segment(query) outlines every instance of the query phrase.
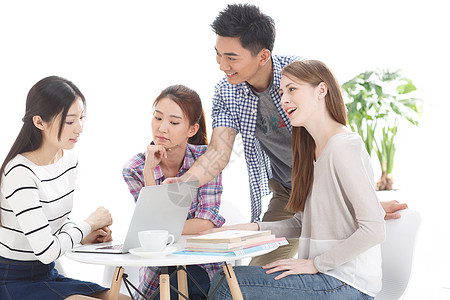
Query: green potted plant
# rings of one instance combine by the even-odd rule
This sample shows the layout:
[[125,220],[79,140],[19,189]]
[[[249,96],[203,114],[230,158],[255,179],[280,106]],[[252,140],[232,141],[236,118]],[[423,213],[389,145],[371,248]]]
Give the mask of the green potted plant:
[[392,176],[396,146],[395,144],[399,126],[401,122],[405,120],[417,126],[422,110],[422,100],[412,96],[417,89],[410,79],[403,77],[400,70],[393,72],[386,70],[377,70],[375,71],[367,71],[356,76],[342,85],[343,92],[346,99],[346,105],[348,112],[348,123],[352,130],[360,135],[363,140],[368,153],[371,155],[373,151],[376,153],[380,164],[382,173],[377,185],[377,190],[393,190],[393,178]]

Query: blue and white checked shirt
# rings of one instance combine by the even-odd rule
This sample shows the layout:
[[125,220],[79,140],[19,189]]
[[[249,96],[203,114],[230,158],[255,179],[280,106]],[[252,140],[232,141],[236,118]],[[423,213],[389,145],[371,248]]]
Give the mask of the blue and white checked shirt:
[[[251,205],[251,221],[259,220],[261,212],[261,197],[269,194],[268,183],[268,179],[272,177],[271,167],[269,158],[260,145],[255,135],[258,110],[259,97],[253,93],[246,83],[234,85],[230,84],[225,77],[216,85],[213,99],[212,118],[212,122],[213,128],[223,126],[235,129],[237,133],[241,133],[244,146],[244,150],[249,178]],[[292,62],[298,60],[303,60],[303,58],[296,56],[280,56],[272,55],[274,78],[270,94],[277,109],[288,129],[291,133],[292,128],[290,121],[283,109],[281,105],[281,99],[279,92],[282,68]]]

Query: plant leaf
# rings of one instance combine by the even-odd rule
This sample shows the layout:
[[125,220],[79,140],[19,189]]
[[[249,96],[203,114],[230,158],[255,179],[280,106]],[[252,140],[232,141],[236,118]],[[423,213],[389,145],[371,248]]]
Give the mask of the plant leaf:
[[417,89],[410,79],[406,78],[404,78],[400,79],[404,81],[407,83],[398,86],[396,90],[398,94],[406,94],[414,91],[417,90]]

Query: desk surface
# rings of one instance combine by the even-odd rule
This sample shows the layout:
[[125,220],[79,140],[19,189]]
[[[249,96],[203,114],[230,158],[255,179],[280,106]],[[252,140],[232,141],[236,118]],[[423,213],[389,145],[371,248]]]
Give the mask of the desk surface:
[[[261,255],[272,251],[276,249],[269,249],[242,255],[234,256],[217,256],[195,255],[182,255],[170,254],[166,256],[158,258],[145,258],[134,255],[130,253],[124,254],[87,253],[73,252],[69,250],[65,254],[66,257],[75,261],[92,264],[97,264],[111,266],[164,266],[187,265],[193,265],[209,263],[224,262],[232,262],[236,260],[248,258]],[[181,249],[183,249],[183,243],[174,243]]]

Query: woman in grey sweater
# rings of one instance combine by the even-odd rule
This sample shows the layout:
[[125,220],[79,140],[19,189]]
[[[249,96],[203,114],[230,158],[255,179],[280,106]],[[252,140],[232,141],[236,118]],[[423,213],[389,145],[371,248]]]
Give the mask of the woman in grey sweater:
[[[284,68],[280,89],[283,107],[294,127],[292,132],[293,160],[292,182],[293,188],[287,208],[296,213],[293,218],[275,222],[260,222],[221,227],[222,229],[269,230],[278,236],[300,239],[299,258],[279,260],[261,267],[255,266],[236,267],[235,271],[244,299],[373,299],[381,288],[381,260],[380,243],[385,239],[384,212],[375,193],[373,172],[368,154],[359,135],[350,131],[346,126],[347,122],[346,111],[339,84],[327,66],[319,61],[310,60],[294,62]],[[227,283],[223,281],[213,299],[232,299]],[[212,288],[219,282],[220,277],[217,273],[213,279]]]

